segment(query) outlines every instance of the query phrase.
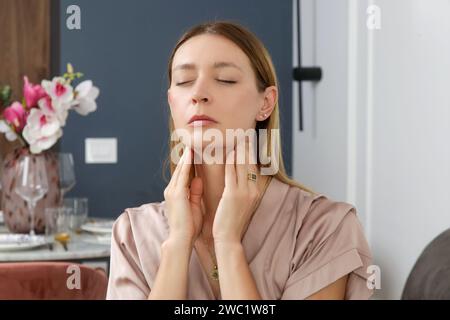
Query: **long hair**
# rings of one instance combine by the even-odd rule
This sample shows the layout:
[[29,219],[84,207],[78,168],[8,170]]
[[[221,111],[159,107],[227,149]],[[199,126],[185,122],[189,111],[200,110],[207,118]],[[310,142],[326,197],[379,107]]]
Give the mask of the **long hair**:
[[[263,92],[267,87],[274,86],[278,89],[278,82],[274,66],[271,57],[264,45],[255,35],[245,28],[235,23],[226,21],[218,21],[205,23],[195,26],[183,34],[172,51],[168,64],[168,82],[170,87],[172,79],[172,65],[174,56],[180,46],[192,37],[204,34],[209,34],[223,36],[237,45],[246,55],[249,59],[253,70],[256,76],[257,88],[259,92]],[[292,179],[286,174],[281,148],[280,126],[278,96],[273,111],[269,117],[262,121],[257,121],[256,132],[257,146],[259,146],[259,129],[267,129],[267,134],[268,154],[271,158],[276,156],[278,163],[278,172],[272,176],[285,183],[294,186],[311,193],[315,192]],[[170,139],[175,127],[169,111],[169,154],[164,163],[163,169],[164,179],[167,181],[165,174],[167,168],[167,164],[170,163],[170,172],[172,176],[176,166],[169,158],[177,142]],[[272,138],[278,144],[277,155],[270,154],[272,150]],[[258,158],[258,167],[262,166]],[[191,170],[191,179],[193,175],[193,170]]]

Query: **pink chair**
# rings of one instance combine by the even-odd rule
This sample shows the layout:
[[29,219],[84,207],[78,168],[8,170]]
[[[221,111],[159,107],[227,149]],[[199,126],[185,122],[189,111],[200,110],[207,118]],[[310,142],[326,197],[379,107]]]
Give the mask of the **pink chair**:
[[[0,263],[0,299],[49,300],[100,300],[106,298],[108,279],[104,270],[100,269],[96,269],[80,264],[65,262],[23,262],[19,263]],[[73,278],[79,275],[79,282]]]

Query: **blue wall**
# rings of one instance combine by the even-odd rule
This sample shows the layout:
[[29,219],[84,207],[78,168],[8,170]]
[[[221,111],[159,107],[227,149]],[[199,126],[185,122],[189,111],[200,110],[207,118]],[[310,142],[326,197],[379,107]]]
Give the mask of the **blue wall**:
[[[254,32],[266,45],[274,60],[280,82],[280,102],[283,148],[287,171],[291,173],[291,126],[292,14],[291,1],[255,0],[251,1],[235,0],[220,1],[202,0],[185,1],[181,0],[127,1],[96,0],[92,1],[62,0],[60,7],[60,71],[65,70],[66,62],[71,62],[75,68],[85,74],[85,78],[92,79],[101,90],[97,111],[83,118],[74,112],[70,114],[60,146],[62,151],[73,152],[76,164],[77,184],[67,196],[88,196],[90,201],[90,215],[100,217],[116,217],[127,207],[137,206],[143,203],[163,200],[163,191],[166,185],[162,176],[162,161],[167,155],[168,127],[168,105],[166,99],[167,82],[166,67],[169,55],[178,38],[191,26],[209,20],[229,19],[239,22]],[[84,164],[84,141],[85,137],[118,137],[118,164]],[[67,30],[66,25],[66,9],[71,3],[81,7],[81,30]]]

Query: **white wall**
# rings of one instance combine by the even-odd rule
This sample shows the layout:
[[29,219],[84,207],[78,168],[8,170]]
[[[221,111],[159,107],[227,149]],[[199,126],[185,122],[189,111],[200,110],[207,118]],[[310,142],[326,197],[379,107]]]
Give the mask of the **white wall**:
[[373,33],[373,56],[371,64],[372,74],[370,110],[371,134],[367,142],[370,147],[371,164],[370,221],[370,240],[375,257],[382,270],[383,289],[379,296],[386,298],[399,298],[407,277],[417,258],[425,246],[442,231],[450,227],[450,144],[448,140],[450,136],[450,2],[443,0],[424,1],[420,0],[410,0],[396,1],[384,0],[374,2],[381,8],[382,20],[381,29]]
[[[340,188],[335,197],[355,204],[362,219],[368,239],[373,251],[375,263],[381,267],[383,288],[376,293],[375,298],[399,299],[409,272],[424,247],[441,232],[450,227],[450,142],[450,34],[450,2],[445,0],[382,0],[378,1],[348,0],[335,2],[331,0],[318,0],[315,6],[315,41],[310,42],[316,52],[311,60],[324,67],[324,81],[306,93],[309,113],[316,109],[313,121],[319,132],[316,137],[308,137],[308,132],[298,134],[294,125],[294,178],[314,185],[315,189],[326,192]],[[373,3],[381,9],[381,30],[370,30],[366,27],[367,7]],[[320,136],[345,137],[345,143],[338,148],[330,149],[331,138],[324,144]],[[322,159],[303,161],[303,154],[324,155],[338,159],[332,166]],[[345,97],[341,97],[338,106],[324,106],[324,101],[331,105],[330,96],[337,97],[332,91],[345,89]],[[336,57],[344,52],[346,56],[345,71],[337,77]],[[339,177],[334,172],[340,170],[346,176],[338,181],[329,182],[317,172],[330,172],[329,177]],[[318,46],[327,37],[332,45],[340,40],[340,45],[328,49],[328,54]],[[345,120],[338,118],[343,127],[325,125],[335,118],[336,107]],[[299,107],[294,97],[294,112]],[[321,26],[322,32],[318,34],[316,26]],[[321,113],[327,108],[334,111]],[[329,31],[324,29],[325,22]],[[324,23],[323,17],[329,17]]]
[[[293,128],[294,162],[298,165],[293,167],[294,175],[300,176],[302,183],[314,189],[320,189],[335,198],[344,198],[346,193],[341,186],[342,181],[346,181],[347,175],[345,150],[347,149],[347,137],[345,129],[347,125],[347,83],[346,79],[347,65],[347,44],[346,39],[335,35],[346,34],[347,30],[346,22],[347,18],[346,0],[330,1],[301,0],[302,20],[302,66],[320,65],[325,72],[324,77],[317,86],[314,82],[303,82],[303,98],[304,132],[299,132],[298,94],[297,83],[293,83]],[[296,36],[297,32],[294,29],[294,65],[297,64]],[[296,13],[294,9],[294,20]]]

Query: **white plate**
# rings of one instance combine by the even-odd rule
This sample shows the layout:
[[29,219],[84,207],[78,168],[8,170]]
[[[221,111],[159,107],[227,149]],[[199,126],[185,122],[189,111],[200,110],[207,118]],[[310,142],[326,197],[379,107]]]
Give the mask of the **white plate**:
[[110,245],[111,243],[111,233],[108,234],[92,235],[91,235],[82,239],[83,242],[85,242],[93,244]]
[[82,225],[81,228],[82,230],[94,233],[99,233],[103,234],[112,233],[112,227],[114,223],[114,220],[109,220],[107,221],[101,221],[89,222]]
[[35,235],[36,236],[31,236],[27,234],[0,234],[0,251],[4,251],[23,250],[35,248],[45,245],[48,243],[45,236]]

